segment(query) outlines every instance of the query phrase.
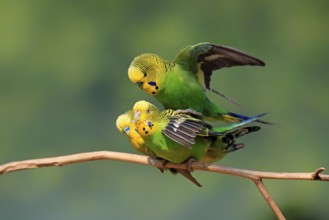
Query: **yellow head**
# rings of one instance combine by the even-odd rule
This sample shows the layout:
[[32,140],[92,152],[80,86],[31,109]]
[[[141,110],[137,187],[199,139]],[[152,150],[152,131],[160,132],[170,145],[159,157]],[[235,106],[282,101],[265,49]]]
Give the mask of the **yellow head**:
[[136,129],[136,126],[133,120],[133,114],[131,110],[119,116],[116,121],[116,126],[118,130],[126,135],[131,143],[135,149],[143,153],[147,153],[146,152],[144,141]]
[[151,103],[144,100],[142,100],[137,102],[136,102],[134,106],[133,107],[134,120],[137,122],[139,120],[147,120],[152,119],[161,113],[157,107]]
[[156,123],[151,120],[138,120],[136,123],[137,132],[143,137],[146,137],[154,134],[154,133],[157,129],[157,123]]
[[165,65],[162,59],[158,56],[154,54],[147,53],[136,57],[132,62],[128,70],[128,75],[130,80],[135,83],[148,94],[153,95],[157,94],[161,88],[161,79],[163,78],[165,71]]

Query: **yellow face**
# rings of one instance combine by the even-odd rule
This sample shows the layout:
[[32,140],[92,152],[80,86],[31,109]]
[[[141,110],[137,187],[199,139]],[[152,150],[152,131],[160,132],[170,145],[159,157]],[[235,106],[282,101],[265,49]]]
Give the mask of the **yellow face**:
[[156,65],[144,65],[142,68],[139,64],[141,63],[146,64],[154,62],[153,57],[151,54],[145,54],[135,58],[128,70],[128,74],[129,78],[132,82],[136,84],[147,93],[151,95],[153,95],[157,94],[160,88],[159,85],[159,80],[158,76],[159,68],[156,67]]
[[116,126],[119,131],[125,134],[136,149],[139,150],[139,148],[144,147],[144,141],[136,129],[136,126],[133,120],[133,116],[132,111],[129,111],[119,116],[116,121]]
[[135,104],[133,107],[134,120],[137,122],[139,120],[143,120],[143,121],[151,119],[155,114],[160,113],[160,112],[156,106],[146,101],[142,100],[135,103]]
[[154,123],[150,120],[138,120],[136,123],[137,131],[142,137],[146,137],[150,135],[153,135],[156,130],[156,124]]

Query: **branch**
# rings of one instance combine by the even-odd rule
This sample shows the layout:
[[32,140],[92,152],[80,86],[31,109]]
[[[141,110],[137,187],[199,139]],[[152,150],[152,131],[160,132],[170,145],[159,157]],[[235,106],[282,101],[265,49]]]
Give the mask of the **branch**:
[[[171,168],[186,169],[186,164],[180,164],[166,163],[164,166],[163,161],[146,156],[126,153],[106,151],[98,151],[96,152],[88,152],[54,157],[35,159],[12,162],[0,165],[0,175],[20,170],[39,168],[43,167],[60,166],[77,163],[99,160],[111,160],[122,161],[154,166],[160,168],[166,167],[167,168]],[[285,219],[282,213],[270,195],[261,179],[309,180],[324,181],[329,181],[329,175],[320,174],[326,169],[321,167],[312,172],[304,173],[273,172],[256,171],[223,166],[207,163],[193,162],[191,166],[193,170],[200,170],[219,173],[241,177],[249,179],[254,182],[264,198],[279,220],[280,219]]]

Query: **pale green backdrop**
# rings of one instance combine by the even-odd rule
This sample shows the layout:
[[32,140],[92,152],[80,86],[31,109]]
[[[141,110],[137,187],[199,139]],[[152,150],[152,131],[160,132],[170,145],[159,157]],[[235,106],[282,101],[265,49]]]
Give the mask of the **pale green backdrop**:
[[[329,118],[329,61],[329,2],[324,0],[308,1],[262,1],[258,0],[210,1],[72,1],[10,1],[2,0],[0,4],[0,163],[26,159],[55,156],[88,151],[109,150],[127,152],[134,152],[126,138],[116,130],[115,121],[117,116],[131,107],[135,101],[145,99],[156,103],[154,98],[148,96],[128,80],[127,69],[134,56],[146,52],[155,52],[171,60],[178,50],[187,45],[205,41],[236,47],[264,60],[267,64],[265,68],[253,67],[241,67],[222,70],[214,74],[212,85],[238,101],[243,107],[239,108],[210,93],[211,98],[228,110],[249,115],[270,112],[266,120],[274,122],[280,126],[266,126],[259,132],[242,139],[248,147],[226,157],[219,164],[249,169],[272,171],[312,171],[321,166],[329,168],[329,148],[328,144]],[[272,213],[252,182],[235,177],[201,172],[193,173],[204,187],[199,189],[181,177],[161,173],[155,168],[135,164],[111,161],[99,161],[56,168],[48,168],[12,173],[0,177],[0,220],[30,220],[139,219],[151,220],[186,219],[275,219]],[[325,219],[328,215],[329,183],[320,182],[265,180],[272,195],[289,219]]]

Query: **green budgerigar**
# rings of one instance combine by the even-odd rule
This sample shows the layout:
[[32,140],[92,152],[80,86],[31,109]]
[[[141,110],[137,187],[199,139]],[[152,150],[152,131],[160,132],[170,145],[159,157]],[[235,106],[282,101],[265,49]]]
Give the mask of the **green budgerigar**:
[[[133,118],[133,114],[131,109],[125,113],[117,117],[116,123],[117,129],[121,132],[126,135],[132,145],[134,149],[144,154],[145,155],[150,156],[156,158],[157,156],[152,152],[150,148],[147,147],[143,139],[139,133],[137,132],[135,122]],[[196,185],[200,187],[201,185],[191,174],[188,170],[170,168],[169,171],[174,174],[178,173],[182,175],[192,182]],[[166,114],[175,114],[170,111],[167,113],[163,113]],[[159,169],[162,171],[163,173],[163,169]]]
[[[130,110],[120,115],[119,115],[116,121],[116,125],[117,129],[127,137],[134,149],[146,155],[151,156],[155,156],[155,154],[146,146],[144,141],[140,134],[137,131],[135,122],[133,112],[134,111]],[[191,115],[194,117],[198,118],[202,117],[199,113],[194,111],[188,110],[178,110],[176,111],[169,109],[162,111],[162,114],[166,116],[169,115],[173,116],[174,115],[186,114]]]
[[[207,96],[206,91],[210,91],[223,95],[210,86],[211,76],[213,71],[226,67],[249,65],[254,66],[265,66],[264,62],[245,53],[229,47],[207,43],[200,43],[195,45],[185,47],[178,53],[173,61],[168,61],[155,54],[149,53],[140,55],[134,58],[128,70],[129,79],[136,84],[147,93],[153,96],[167,109],[192,109],[203,114],[206,120],[220,120],[230,122],[236,122],[248,119],[249,117],[231,112],[225,110],[212,102]],[[268,123],[259,120],[259,122]]]
[[255,126],[241,127],[257,119],[264,115],[264,114],[233,124],[227,126],[215,128],[198,118],[182,114],[170,115],[166,115],[160,112],[156,106],[146,101],[138,101],[133,108],[137,131],[140,134],[148,148],[158,157],[177,164],[190,161],[190,159],[205,162],[213,162],[218,160],[223,157],[227,152],[232,152],[245,146],[241,143],[236,143],[236,139],[246,134],[259,130],[260,126]]

